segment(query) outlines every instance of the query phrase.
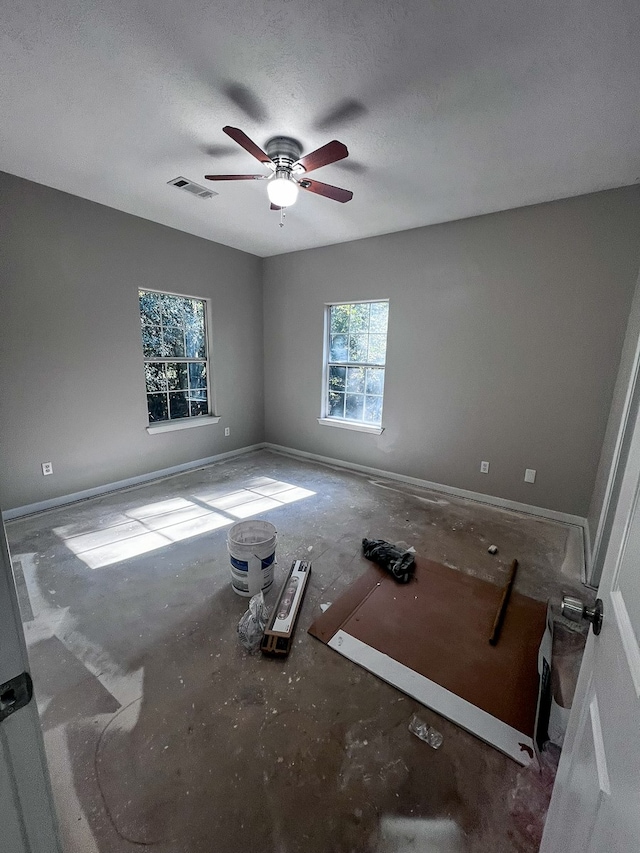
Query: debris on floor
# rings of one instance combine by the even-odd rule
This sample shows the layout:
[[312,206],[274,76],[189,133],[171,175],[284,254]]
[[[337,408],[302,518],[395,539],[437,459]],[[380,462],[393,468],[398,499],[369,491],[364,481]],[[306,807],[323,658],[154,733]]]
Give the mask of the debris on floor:
[[329,608],[331,606],[331,602],[327,602],[325,603],[321,603],[320,606],[322,612],[326,612]]
[[[328,611],[319,615],[308,629],[310,634],[356,664],[408,694],[422,704],[468,730],[524,766],[534,759],[536,716],[541,696],[540,685],[549,683],[552,638],[547,604],[513,591],[497,649],[487,642],[488,629],[504,590],[494,584],[418,556],[415,562],[415,587],[400,586],[378,566],[372,565],[340,595]],[[455,697],[453,701],[444,698],[443,689]],[[490,730],[485,723],[487,713],[493,721]]]
[[408,727],[410,732],[433,748],[437,749],[443,744],[443,738],[442,734],[422,720],[414,713]]
[[413,575],[415,564],[413,553],[407,549],[403,549],[382,539],[372,540],[364,538],[362,542],[364,556],[390,573],[395,580],[400,583],[408,583]]
[[490,554],[494,555],[498,553],[498,549],[496,545],[492,545],[487,549]]
[[269,610],[264,600],[264,593],[261,591],[250,599],[248,609],[243,615],[238,624],[237,631],[240,641],[247,651],[252,652],[256,652],[260,647],[264,632],[269,616]]
[[409,544],[403,540],[400,540],[395,542],[395,547],[401,550],[413,554],[417,553],[415,547],[407,545]]
[[557,746],[548,743],[538,757],[539,768],[533,763],[519,772],[515,788],[509,793],[509,810],[518,832],[537,849],[541,841],[545,820],[558,766],[560,750]]

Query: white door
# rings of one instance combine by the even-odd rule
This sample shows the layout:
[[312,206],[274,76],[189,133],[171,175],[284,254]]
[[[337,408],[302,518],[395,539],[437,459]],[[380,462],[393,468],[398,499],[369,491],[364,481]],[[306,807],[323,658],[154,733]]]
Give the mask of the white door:
[[635,853],[640,850],[640,423],[639,416],[635,422],[619,497],[606,553],[598,595],[602,601],[604,618],[599,636],[590,631],[541,846],[540,853]]
[[25,680],[15,681],[22,673],[28,673],[28,661],[10,558],[3,524],[0,519],[0,850],[4,853],[61,853],[41,730],[35,700],[31,700],[24,707],[18,707]]

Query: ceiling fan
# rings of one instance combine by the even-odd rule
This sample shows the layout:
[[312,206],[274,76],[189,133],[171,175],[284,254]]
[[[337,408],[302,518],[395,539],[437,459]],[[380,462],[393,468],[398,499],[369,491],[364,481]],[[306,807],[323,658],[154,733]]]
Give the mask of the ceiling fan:
[[267,190],[272,210],[280,210],[294,204],[300,188],[342,203],[350,201],[354,195],[351,191],[306,178],[306,173],[348,157],[348,148],[336,139],[302,157],[302,146],[296,139],[283,136],[274,137],[266,143],[266,153],[239,128],[225,126],[222,131],[271,170],[271,174],[233,175],[205,175],[205,179],[213,181],[244,180],[268,180]]

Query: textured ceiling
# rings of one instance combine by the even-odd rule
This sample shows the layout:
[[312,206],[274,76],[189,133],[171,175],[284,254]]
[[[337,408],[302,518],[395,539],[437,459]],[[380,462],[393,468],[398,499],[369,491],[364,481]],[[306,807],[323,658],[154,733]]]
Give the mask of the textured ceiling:
[[[634,183],[640,179],[640,3],[636,0],[367,0],[100,0],[0,0],[0,169],[261,256],[334,243]],[[165,184],[180,174],[203,185],[204,173],[260,172],[260,164],[221,132],[225,124],[239,126],[260,145],[278,133],[297,137],[307,152],[336,137],[349,147],[350,159],[315,172],[312,177],[353,190],[354,200],[344,205],[304,192],[280,229],[278,214],[269,210],[264,182],[210,184],[220,195],[205,202]]]

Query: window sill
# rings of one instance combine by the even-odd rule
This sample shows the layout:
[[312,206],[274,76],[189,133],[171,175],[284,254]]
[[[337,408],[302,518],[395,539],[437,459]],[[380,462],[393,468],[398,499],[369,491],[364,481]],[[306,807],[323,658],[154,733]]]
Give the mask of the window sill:
[[378,435],[382,434],[384,428],[379,426],[363,424],[358,422],[328,418],[318,418],[318,423],[322,425],[363,432]]
[[216,424],[222,419],[218,416],[202,416],[202,417],[179,419],[181,420],[166,421],[150,424],[145,428],[149,434],[161,433],[210,425]]

